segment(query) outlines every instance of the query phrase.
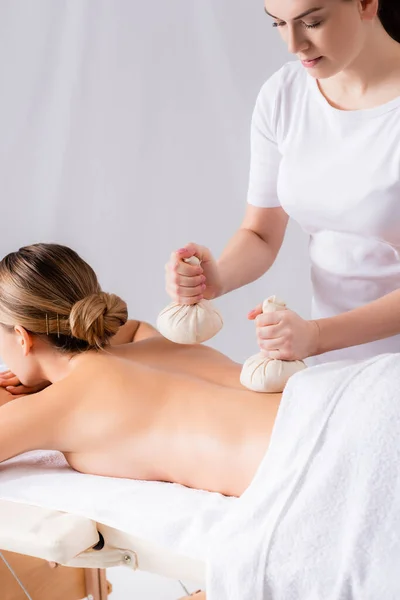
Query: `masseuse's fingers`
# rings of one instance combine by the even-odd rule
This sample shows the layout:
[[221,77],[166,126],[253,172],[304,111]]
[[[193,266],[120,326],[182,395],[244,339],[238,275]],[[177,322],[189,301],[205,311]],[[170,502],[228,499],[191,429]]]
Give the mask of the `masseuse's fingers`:
[[247,318],[250,320],[255,320],[258,315],[262,314],[263,310],[262,309],[262,303],[258,305],[248,313]]
[[[279,342],[274,340],[273,342],[263,342],[259,344],[259,349],[261,354],[265,357],[270,359],[283,360],[289,360],[287,361],[293,360],[290,351],[286,350],[281,338]],[[281,348],[277,348],[278,343],[281,344]]]
[[[288,360],[288,361],[292,360],[291,353],[287,350],[286,350],[281,338],[278,340],[274,340],[270,342],[263,342],[260,346],[260,351],[266,358],[280,360]],[[281,345],[278,350],[277,345]]]
[[[168,294],[173,301],[179,304],[191,305],[199,302],[203,299],[203,295],[200,293],[196,294],[195,292],[196,290],[192,291],[192,288],[179,288],[179,293],[176,293],[173,288],[166,288]],[[192,294],[195,293],[195,295]]]
[[275,312],[273,313],[265,313],[256,317],[256,332],[257,340],[260,350],[264,352],[266,357],[273,358],[278,358],[282,360],[290,359],[290,349],[286,348],[287,340],[285,328],[280,319],[279,313]]
[[180,275],[175,272],[171,279],[174,284],[184,288],[198,288],[200,289],[205,280],[205,276],[201,274],[202,275],[196,275],[190,276]]
[[260,314],[256,318],[256,332],[258,344],[261,351],[269,358],[283,360],[294,360],[293,349],[293,337],[290,325],[287,321],[286,316],[287,311],[276,311],[274,312]]
[[283,314],[287,311],[277,311],[273,312],[262,313],[255,318],[256,327],[263,327],[275,325],[281,323],[283,320]]
[[258,338],[258,344],[260,349],[266,351],[280,350],[285,351],[286,341],[285,337],[281,336],[282,337],[275,337],[266,339],[264,338]]
[[185,303],[184,300],[188,298],[192,301],[198,301],[202,299],[202,295],[206,287],[205,282],[205,276],[201,275],[187,276],[178,274],[176,271],[171,275],[170,284],[168,281],[166,286],[167,292],[176,302]]
[[272,313],[263,313],[257,316],[255,320],[256,328],[256,335],[258,339],[262,340],[266,340],[275,338],[280,337],[284,334],[284,327],[280,316],[278,312],[274,312]]
[[[209,249],[194,243],[189,243],[184,247],[172,253],[169,262],[165,265],[166,277],[166,290],[169,296],[175,301],[182,304],[194,304],[205,298],[209,299],[217,295],[219,287],[219,276],[215,261]],[[191,265],[184,260],[195,256],[201,261],[201,265]]]
[[188,252],[183,252],[177,251],[172,254],[169,262],[166,266],[166,290],[169,296],[176,302],[183,304],[193,304],[200,301],[205,288],[205,278],[202,267],[189,264],[183,261],[181,257],[187,258]]
[[165,267],[167,271],[177,272],[178,274],[191,277],[192,276],[199,275],[203,273],[203,269],[201,265],[193,265],[183,260],[195,256],[195,253],[184,248],[181,249],[171,253],[170,258],[168,262]]
[[285,335],[285,332],[280,323],[276,324],[278,325],[274,325],[260,326],[256,327],[256,336],[259,341],[275,339],[279,338]]
[[269,358],[284,360],[300,360],[316,354],[319,346],[319,327],[317,322],[304,320],[296,313],[288,309],[287,310],[261,314],[256,318],[257,330],[257,337],[261,350],[268,353]]

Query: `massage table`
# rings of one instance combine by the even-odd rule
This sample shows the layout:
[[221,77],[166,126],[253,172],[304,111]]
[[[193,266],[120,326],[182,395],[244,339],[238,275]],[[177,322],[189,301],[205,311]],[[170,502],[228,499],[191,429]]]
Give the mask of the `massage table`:
[[[212,493],[189,489],[176,484],[136,481],[81,474],[71,469],[60,452],[38,451],[24,454],[0,464],[0,552],[8,560],[10,552],[85,571],[86,595],[94,600],[105,600],[109,594],[103,570],[117,565],[132,570],[140,569],[178,580],[185,580],[201,587],[205,581],[205,561],[208,534],[221,520],[229,507],[236,499]],[[60,600],[70,600],[67,596],[60,596]],[[72,596],[71,600],[79,600],[81,596]],[[1,600],[7,600],[0,592]]]
[[122,563],[131,569],[143,569],[206,586],[209,600],[251,600],[255,598],[350,600],[398,600],[400,596],[400,447],[398,437],[400,426],[400,354],[388,354],[344,366],[332,363],[305,370],[293,376],[286,387],[268,449],[251,483],[240,498],[229,498],[218,494],[188,489],[178,485],[85,475],[72,470],[59,452],[29,452],[0,464],[0,547],[41,557],[75,567],[103,568]]

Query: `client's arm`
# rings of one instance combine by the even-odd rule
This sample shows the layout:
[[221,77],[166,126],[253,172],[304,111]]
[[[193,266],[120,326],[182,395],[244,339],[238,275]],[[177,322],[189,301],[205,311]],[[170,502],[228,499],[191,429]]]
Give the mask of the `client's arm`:
[[53,438],[54,426],[57,416],[53,407],[56,403],[48,401],[48,388],[40,393],[30,396],[6,398],[3,389],[1,394],[0,419],[0,463],[19,454],[32,450],[41,449],[54,449],[55,440]]
[[12,400],[14,400],[16,397],[6,390],[4,388],[0,387],[0,407],[4,406],[6,404]]
[[145,322],[134,320],[128,320],[126,324],[121,327],[115,336],[114,335],[111,341],[111,345],[115,346],[140,341],[152,337],[161,336],[161,334],[151,325]]

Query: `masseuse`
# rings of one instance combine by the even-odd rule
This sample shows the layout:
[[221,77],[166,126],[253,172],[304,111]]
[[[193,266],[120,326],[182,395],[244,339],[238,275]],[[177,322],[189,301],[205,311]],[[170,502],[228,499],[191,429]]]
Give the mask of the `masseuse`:
[[[173,253],[167,267],[167,291],[174,300],[187,304],[220,296],[260,278],[273,264],[283,241],[289,218],[295,219],[308,235],[313,290],[312,320],[305,320],[290,310],[262,315],[259,307],[249,313],[249,319],[255,319],[259,346],[273,358],[298,359],[318,355],[317,362],[345,358],[365,358],[379,353],[400,352],[400,0],[265,0],[265,13],[297,60],[286,64],[265,83],[258,97],[252,119],[250,180],[245,218],[217,262],[208,249],[194,244]],[[181,260],[194,254],[203,261],[201,267],[190,266]],[[266,290],[265,297],[275,291]]]

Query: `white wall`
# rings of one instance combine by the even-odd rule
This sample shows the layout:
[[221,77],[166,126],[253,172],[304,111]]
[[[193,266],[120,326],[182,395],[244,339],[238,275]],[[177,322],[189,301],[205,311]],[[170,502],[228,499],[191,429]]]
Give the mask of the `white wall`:
[[[244,214],[249,161],[249,125],[255,99],[262,82],[289,57],[264,12],[262,1],[234,0],[49,0],[3,0],[0,5],[0,128],[1,256],[34,241],[55,241],[71,245],[94,266],[105,289],[119,294],[128,301],[131,316],[153,322],[167,300],[164,290],[164,264],[172,250],[192,240],[207,245],[218,255]],[[247,311],[269,294],[277,293],[304,316],[308,316],[310,292],[306,237],[291,223],[278,263],[262,280],[217,302],[227,323],[212,344],[239,361],[256,351],[254,326],[246,321]],[[155,598],[155,592],[122,590],[112,598]],[[174,581],[170,590],[158,583],[158,598],[176,598],[181,594]]]

